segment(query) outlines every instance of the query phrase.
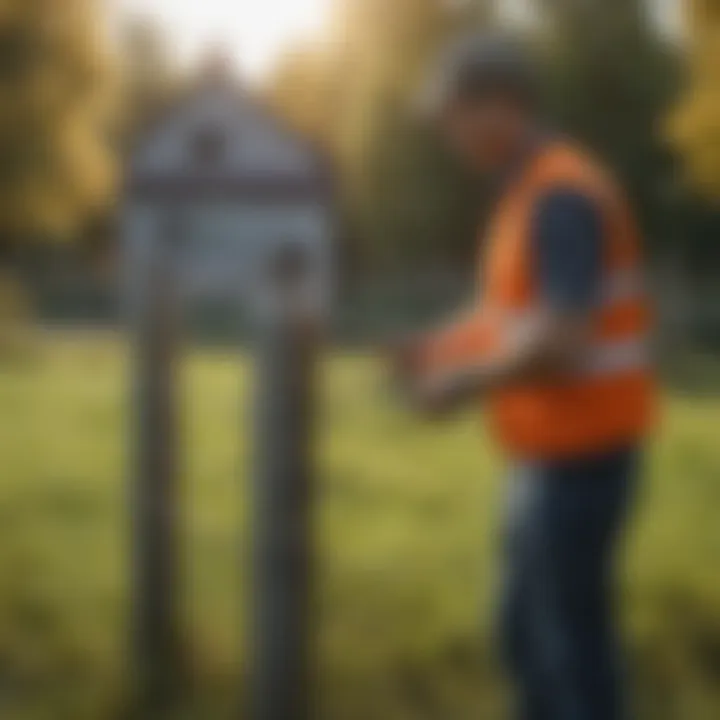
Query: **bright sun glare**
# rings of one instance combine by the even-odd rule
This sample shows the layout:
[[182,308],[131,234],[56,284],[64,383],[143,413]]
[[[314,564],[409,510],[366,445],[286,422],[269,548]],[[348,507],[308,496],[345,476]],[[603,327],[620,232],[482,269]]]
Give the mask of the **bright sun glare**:
[[330,0],[118,0],[121,8],[152,16],[162,23],[182,58],[192,58],[209,46],[220,44],[236,57],[239,65],[250,76],[259,77],[269,70],[274,60],[286,45],[321,28],[327,17]]

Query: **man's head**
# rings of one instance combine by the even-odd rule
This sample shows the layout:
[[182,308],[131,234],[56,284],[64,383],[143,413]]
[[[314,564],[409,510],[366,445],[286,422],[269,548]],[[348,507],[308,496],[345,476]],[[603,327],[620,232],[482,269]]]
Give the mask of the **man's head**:
[[473,35],[456,42],[443,53],[434,71],[423,98],[424,110],[436,120],[451,149],[468,165],[479,172],[493,172],[503,167],[515,157],[533,129],[536,122],[538,84],[533,64],[521,46],[511,38],[498,35]]

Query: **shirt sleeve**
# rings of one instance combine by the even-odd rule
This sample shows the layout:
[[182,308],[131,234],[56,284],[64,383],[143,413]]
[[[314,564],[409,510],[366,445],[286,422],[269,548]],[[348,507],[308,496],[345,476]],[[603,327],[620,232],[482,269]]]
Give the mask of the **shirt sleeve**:
[[534,266],[541,294],[546,304],[557,310],[577,312],[589,311],[594,308],[599,295],[602,270],[603,225],[600,210],[591,198],[573,189],[555,189],[542,196],[536,204],[534,211],[532,238],[535,262]]

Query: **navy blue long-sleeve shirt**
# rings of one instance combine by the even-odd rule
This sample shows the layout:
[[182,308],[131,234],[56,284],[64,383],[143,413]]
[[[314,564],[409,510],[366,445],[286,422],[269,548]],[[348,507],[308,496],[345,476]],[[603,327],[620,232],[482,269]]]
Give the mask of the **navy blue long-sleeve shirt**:
[[549,191],[536,202],[533,213],[532,232],[532,249],[538,284],[544,301],[548,306],[566,312],[584,312],[592,310],[598,297],[602,271],[603,239],[603,228],[600,209],[592,198],[575,189],[558,188]]

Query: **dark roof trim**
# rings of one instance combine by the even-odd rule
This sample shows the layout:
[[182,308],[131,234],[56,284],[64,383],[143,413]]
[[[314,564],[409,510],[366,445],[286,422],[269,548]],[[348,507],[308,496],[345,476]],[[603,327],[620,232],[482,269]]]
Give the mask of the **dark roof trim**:
[[126,187],[125,194],[129,199],[159,201],[180,201],[187,202],[203,200],[230,200],[238,202],[268,203],[307,202],[311,201],[329,204],[333,203],[333,188],[326,178],[309,179],[269,177],[265,178],[236,178],[230,177],[200,178],[192,176],[179,177],[144,177],[130,178]]

